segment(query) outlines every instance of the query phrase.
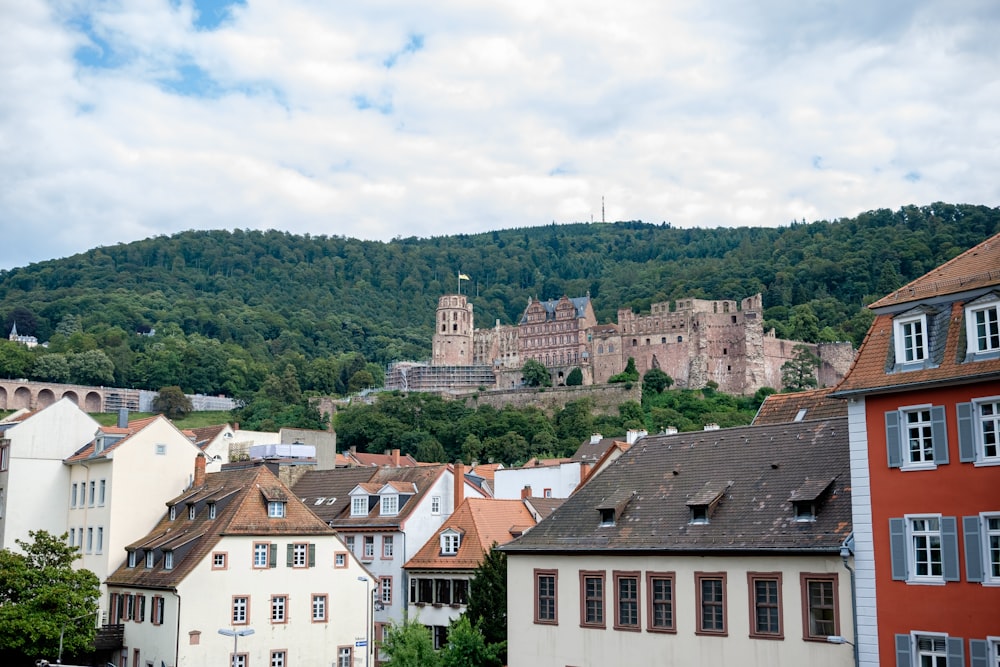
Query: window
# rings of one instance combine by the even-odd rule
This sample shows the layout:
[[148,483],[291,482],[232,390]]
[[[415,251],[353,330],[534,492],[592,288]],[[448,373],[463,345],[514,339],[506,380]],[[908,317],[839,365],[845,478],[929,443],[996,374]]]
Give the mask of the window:
[[992,584],[1000,584],[1000,514],[990,514],[984,513],[980,515],[963,517],[963,531],[965,539],[966,574],[969,582],[982,582]]
[[136,594],[137,614],[135,619],[139,622],[145,622],[146,600],[146,596],[142,594]]
[[367,496],[356,496],[352,497],[351,516],[366,516],[368,513],[368,500]]
[[968,345],[968,354],[973,355],[982,355],[1000,352],[1000,310],[1000,302],[995,294],[990,296],[991,302],[980,305],[974,304],[969,307],[966,313],[966,330]]
[[381,501],[380,514],[387,516],[396,515],[398,512],[398,502],[399,498],[397,494],[382,496]]
[[[76,546],[76,533],[75,528],[71,527],[69,531],[69,546]],[[134,552],[129,552],[129,567],[135,567],[135,556]]]
[[255,542],[253,545],[253,569],[272,568],[276,566],[275,558],[276,554],[277,546],[266,542]]
[[289,555],[290,556],[288,565],[294,568],[303,568],[308,566],[308,559],[309,545],[305,543],[296,543],[288,545]]
[[543,491],[543,498],[551,498],[553,497],[551,488],[544,488]]
[[285,623],[287,620],[287,596],[283,595],[276,595],[271,597],[271,623]]
[[929,469],[949,462],[944,406],[920,406],[903,408],[885,413],[888,467],[907,469]]
[[249,603],[249,596],[234,596],[232,599],[232,624],[236,625],[245,624],[248,622]]
[[126,620],[134,620],[135,616],[135,596],[132,594],[126,594],[123,596],[125,605],[124,618]]
[[166,450],[167,448],[166,444],[160,443],[155,444],[155,454],[161,456],[166,454]]
[[312,602],[311,606],[312,612],[312,618],[313,622],[327,622],[327,595],[323,594],[314,594],[312,597]]
[[647,587],[648,607],[647,630],[659,632],[675,632],[674,617],[674,604],[673,595],[675,578],[673,573],[647,572]]
[[172,521],[176,519],[176,506],[170,506],[169,511],[169,520],[171,520]]
[[363,556],[366,560],[370,560],[374,558],[374,536],[367,535],[369,536],[364,536],[364,545]]
[[95,553],[99,554],[103,553],[103,527],[98,526],[96,534],[96,548]]
[[247,653],[241,653],[237,654],[232,654],[232,667],[247,667],[248,655]]
[[268,501],[268,514],[269,518],[285,518],[286,503],[283,501]]
[[336,552],[334,556],[334,562],[335,568],[347,568],[347,553],[343,552]]
[[981,465],[986,464],[1000,465],[1000,398],[991,398],[957,405],[960,462],[974,462]]
[[749,572],[748,577],[748,592],[750,604],[750,637],[770,639],[783,639],[781,599],[781,588],[782,580],[781,573],[761,573]]
[[639,631],[640,627],[639,610],[639,572],[615,572],[613,576],[615,589],[615,620],[614,625],[615,629]]
[[102,479],[99,481],[98,494],[98,506],[104,506],[105,502],[106,494],[106,480]]
[[932,516],[912,516],[890,519],[890,550],[893,579],[907,581],[911,583],[940,583],[959,580],[958,566],[957,523],[955,517]]
[[897,363],[904,364],[916,364],[924,361],[927,357],[926,314],[920,314],[915,316],[905,317],[898,317],[894,323],[895,352]]
[[584,627],[605,627],[604,605],[605,575],[604,571],[580,571],[580,586],[581,614],[580,625]]
[[383,536],[382,541],[382,559],[392,559],[394,550],[394,540],[393,536]]
[[89,489],[88,504],[91,508],[95,505],[96,487],[96,481],[90,481],[88,488]]
[[196,517],[196,506],[192,504],[188,508],[188,512],[189,520],[194,520]]
[[216,503],[208,503],[208,511],[209,519],[216,519]]
[[726,573],[709,573],[695,572],[696,600],[696,634],[716,635],[723,636],[727,635],[726,620]]
[[[964,667],[965,663],[963,638],[949,637],[943,633],[915,632],[910,634],[895,635],[896,663],[898,667]],[[978,662],[976,653],[983,648],[989,648],[985,641],[977,646],[975,640],[970,640],[970,650],[973,654],[972,662],[974,666],[987,664],[985,660],[986,654],[981,654],[984,662]],[[995,665],[995,661],[988,664]]]
[[77,494],[78,484],[74,482],[71,486],[71,495],[70,497],[71,507],[75,508],[77,505]]
[[829,636],[839,635],[838,574],[817,574],[801,573],[800,578],[800,585],[802,593],[803,609],[803,639],[825,642]]
[[270,656],[270,667],[285,667],[285,651],[279,650],[275,651],[271,651]]
[[173,551],[164,551],[164,561],[163,566],[165,570],[169,570],[173,569],[174,565],[174,555]]
[[223,552],[213,552],[212,570],[223,570],[227,568],[227,553]]
[[432,496],[431,501],[431,515],[440,515],[441,511],[441,496]]
[[88,527],[87,532],[86,553],[92,553],[93,545],[94,531],[92,527]]
[[144,562],[145,568],[149,569],[153,568],[155,564],[155,551],[151,550],[145,553]]
[[338,647],[337,662],[337,667],[353,667],[353,647],[348,646]]
[[0,445],[0,471],[4,471],[8,470],[10,453],[9,448],[9,444]]
[[534,608],[534,622],[538,624],[557,624],[557,584],[558,572],[553,570],[541,570],[535,569],[534,574],[535,601]]
[[442,534],[440,539],[441,545],[441,555],[456,555],[460,545],[460,534],[453,531],[447,531]]
[[151,608],[151,622],[155,625],[159,625],[163,624],[164,616],[164,598],[159,596],[153,596]]
[[393,586],[393,578],[389,576],[379,578],[380,595],[380,599],[383,604],[388,606],[392,604]]
[[344,537],[344,542],[349,552],[354,553],[355,549],[355,536],[349,535]]

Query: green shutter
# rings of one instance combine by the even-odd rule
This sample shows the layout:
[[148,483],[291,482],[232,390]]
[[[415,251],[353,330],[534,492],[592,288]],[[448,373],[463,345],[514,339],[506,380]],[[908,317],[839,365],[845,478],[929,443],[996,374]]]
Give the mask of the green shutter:
[[308,567],[315,567],[316,557],[316,544],[310,543],[308,547]]
[[294,544],[288,544],[286,550],[287,551],[286,558],[286,567],[293,567],[293,554]]
[[277,556],[277,544],[270,544],[269,557],[269,568],[276,568]]

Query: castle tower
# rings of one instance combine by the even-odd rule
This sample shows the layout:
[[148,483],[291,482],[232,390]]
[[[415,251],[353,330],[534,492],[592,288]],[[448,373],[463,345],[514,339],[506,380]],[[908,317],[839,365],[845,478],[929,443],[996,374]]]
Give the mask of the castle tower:
[[433,350],[431,366],[469,366],[473,364],[473,306],[464,295],[451,294],[440,297],[436,313],[435,328],[432,345]]

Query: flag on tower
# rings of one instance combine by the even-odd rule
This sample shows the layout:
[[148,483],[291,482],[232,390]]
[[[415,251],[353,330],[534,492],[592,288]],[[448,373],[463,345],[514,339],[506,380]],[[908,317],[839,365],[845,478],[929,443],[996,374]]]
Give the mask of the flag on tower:
[[459,280],[470,280],[470,278],[468,275],[461,273],[459,273],[459,277],[458,275]]

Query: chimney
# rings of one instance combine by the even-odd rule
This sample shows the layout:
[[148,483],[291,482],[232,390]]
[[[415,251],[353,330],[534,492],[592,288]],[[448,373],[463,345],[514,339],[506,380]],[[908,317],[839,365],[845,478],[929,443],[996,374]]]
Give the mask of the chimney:
[[532,495],[532,489],[530,485],[525,485],[521,492],[520,498],[523,499],[530,498]]
[[128,417],[129,413],[128,408],[121,407],[118,412],[117,427],[122,428],[128,428]]
[[603,438],[602,434],[598,433],[595,433],[591,435],[590,444],[598,444]]
[[458,508],[462,503],[464,499],[465,470],[464,465],[460,462],[456,462],[454,465],[454,502],[453,511],[457,511]]
[[391,456],[392,466],[396,468],[400,467],[400,449],[392,449]]
[[628,431],[627,432],[627,444],[632,445],[639,439],[648,435],[648,432],[644,430],[639,430],[633,429]]
[[195,467],[193,483],[193,487],[199,487],[204,485],[206,476],[206,457],[202,454],[197,454],[195,461]]

